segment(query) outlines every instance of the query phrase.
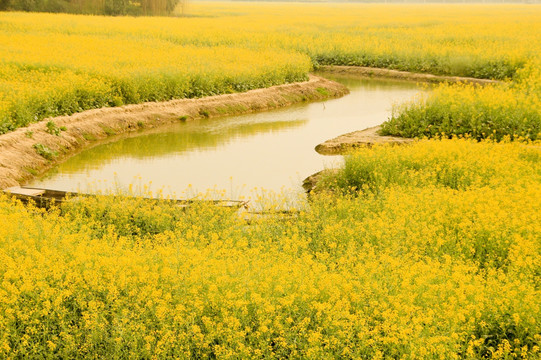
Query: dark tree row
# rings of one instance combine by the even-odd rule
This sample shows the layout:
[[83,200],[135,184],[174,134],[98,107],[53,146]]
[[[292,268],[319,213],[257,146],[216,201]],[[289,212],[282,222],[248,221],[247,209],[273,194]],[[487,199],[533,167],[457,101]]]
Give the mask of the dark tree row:
[[12,10],[13,11],[24,11],[41,12],[64,13],[90,14],[99,15],[166,15],[171,14],[181,0],[0,0],[0,11]]

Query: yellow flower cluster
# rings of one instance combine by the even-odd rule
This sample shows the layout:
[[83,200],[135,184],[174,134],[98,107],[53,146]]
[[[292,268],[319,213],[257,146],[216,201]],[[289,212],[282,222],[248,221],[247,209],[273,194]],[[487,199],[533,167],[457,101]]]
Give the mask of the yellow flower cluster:
[[[406,174],[385,175],[390,181],[376,191],[354,196],[323,195],[314,198],[309,209],[292,218],[260,218],[247,223],[230,210],[200,205],[184,211],[168,202],[157,203],[139,199],[104,197],[78,201],[48,213],[23,207],[0,195],[0,358],[158,358],[236,359],[240,358],[465,359],[537,359],[541,354],[541,288],[541,221],[541,173],[539,144],[474,142],[470,140],[421,141],[409,147],[377,148],[362,152],[384,172],[386,164],[397,173],[407,168]],[[465,185],[457,187],[438,180],[439,176],[450,172]]]
[[[376,193],[393,186],[421,187],[436,186],[459,190],[465,190],[473,188],[490,188],[514,186],[532,180],[539,181],[537,170],[540,152],[536,147],[525,142],[518,147],[507,140],[496,146],[490,141],[476,142],[470,139],[457,139],[432,141],[422,140],[411,146],[402,148],[382,146],[371,148],[362,148],[347,156],[343,171],[337,174],[333,174],[324,180],[329,188],[343,189],[346,193],[359,191]],[[489,152],[494,159],[503,159],[503,161],[492,161],[486,156]],[[507,165],[511,158],[515,162],[513,167]],[[526,158],[530,161],[521,161]]]
[[[204,3],[193,6],[194,10],[211,16],[217,13],[223,16],[213,23],[212,31],[219,35],[220,29],[227,28],[235,32],[235,36],[226,34],[228,41],[254,42],[254,38],[263,46],[271,39],[285,48],[291,48],[309,54],[315,63],[341,65],[357,65],[466,76],[504,78],[513,74],[514,70],[529,59],[537,57],[541,45],[537,35],[541,13],[539,7],[516,5],[503,6],[469,5],[431,5],[319,4],[263,4]],[[233,30],[229,25],[230,19],[239,17],[244,20],[233,25]],[[250,41],[246,40],[245,25],[250,28]]]
[[461,136],[467,135],[477,139],[489,138],[500,140],[508,136],[513,139],[522,138],[533,140],[541,139],[541,77],[539,61],[533,61],[519,71],[516,80],[512,83],[508,83],[482,87],[465,84],[443,84],[437,87],[427,96],[396,107],[393,115],[382,127],[382,134],[387,135],[395,135],[405,137],[416,137]]
[[305,79],[310,68],[322,64],[372,66],[444,74],[504,79],[515,75],[517,70],[541,52],[541,45],[538,37],[541,12],[536,5],[469,6],[443,5],[280,4],[203,3],[192,4],[191,13],[198,16],[174,18],[144,17],[140,18],[10,13],[0,13],[0,134],[44,117],[75,112],[90,108],[148,101],[208,95],[238,91]]

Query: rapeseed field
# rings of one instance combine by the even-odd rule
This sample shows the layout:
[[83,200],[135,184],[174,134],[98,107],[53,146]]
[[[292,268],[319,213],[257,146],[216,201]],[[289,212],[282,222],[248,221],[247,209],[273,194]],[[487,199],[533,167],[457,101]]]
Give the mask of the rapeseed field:
[[4,196],[0,196],[0,358],[225,358],[480,359],[539,359],[541,340],[541,260],[540,223],[541,174],[539,144],[480,142],[456,139],[423,141],[407,147],[378,147],[349,157],[345,168],[351,178],[359,179],[364,171],[375,174],[360,185],[336,182],[344,191],[315,196],[309,209],[292,218],[262,218],[246,223],[234,211],[201,205],[184,210],[167,203],[150,202],[140,198],[100,197],[79,201],[48,212],[16,204]]
[[541,46],[538,34],[541,21],[541,9],[535,5],[462,6],[456,5],[411,5],[211,3],[192,3],[189,17],[105,17],[57,14],[0,13],[0,134],[46,117],[67,114],[98,107],[228,93],[307,79],[308,72],[322,64],[368,66],[430,73],[506,80],[515,78],[520,70],[539,57]]
[[165,359],[537,359],[541,358],[541,190],[539,34],[541,8],[536,5],[408,5],[193,3],[190,18],[142,18],[10,13],[0,13],[0,134],[48,117],[98,107],[227,93],[306,79],[310,70],[324,64],[366,66],[503,80],[499,85],[442,84],[422,99],[399,106],[382,130],[389,134],[426,138],[407,146],[360,149],[346,157],[344,168],[323,180],[327,190],[311,196],[309,205],[293,216],[255,217],[247,221],[233,210],[197,204],[185,210],[168,201],[155,202],[142,197],[100,196],[77,200],[47,211],[22,205],[0,193],[0,359],[76,358]]
[[506,138],[535,140],[541,138],[541,77],[539,61],[530,63],[518,71],[515,81],[506,83],[481,87],[469,84],[442,84],[435,88],[431,94],[420,99],[396,106],[393,116],[382,125],[382,134],[406,137],[429,137],[469,136],[476,139],[489,138],[499,140]]

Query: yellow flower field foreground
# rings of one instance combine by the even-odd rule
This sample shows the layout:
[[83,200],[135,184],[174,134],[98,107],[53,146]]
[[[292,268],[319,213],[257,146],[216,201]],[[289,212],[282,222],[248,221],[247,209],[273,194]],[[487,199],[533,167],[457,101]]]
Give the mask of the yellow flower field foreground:
[[91,108],[174,98],[193,97],[238,91],[305,79],[311,67],[323,64],[372,66],[404,70],[499,79],[512,78],[518,69],[541,54],[539,35],[541,20],[541,7],[534,5],[413,5],[222,3],[203,2],[191,4],[190,17],[177,18],[149,17],[114,17],[13,13],[0,12],[0,134],[45,117],[72,113]]
[[[407,147],[365,149],[366,164],[376,164],[389,171],[376,179],[391,178],[376,190],[352,195],[315,197],[310,209],[291,219],[269,218],[247,223],[229,210],[201,206],[185,211],[166,203],[159,205],[141,199],[93,198],[47,213],[15,204],[2,195],[0,203],[0,358],[209,358],[418,359],[539,359],[541,340],[541,226],[541,169],[539,145],[446,140],[420,142]],[[409,164],[410,170],[403,174],[402,163]]]

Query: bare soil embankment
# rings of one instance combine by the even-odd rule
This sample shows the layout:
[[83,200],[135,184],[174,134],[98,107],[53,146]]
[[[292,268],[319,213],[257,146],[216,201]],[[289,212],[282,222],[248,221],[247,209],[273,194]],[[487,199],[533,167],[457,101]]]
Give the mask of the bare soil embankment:
[[381,126],[377,126],[345,134],[326,141],[316,146],[314,150],[323,155],[334,155],[343,154],[354,148],[364,146],[371,146],[377,144],[406,144],[415,141],[412,139],[399,137],[379,135],[378,131],[381,129]]
[[339,74],[348,74],[368,77],[387,78],[421,82],[438,83],[444,82],[455,83],[459,82],[483,85],[501,83],[501,81],[496,80],[472,78],[470,77],[445,76],[410,72],[379,68],[351,66],[339,66],[333,65],[331,66],[321,66],[317,71]]
[[[369,128],[345,134],[326,141],[316,146],[314,150],[323,155],[343,155],[355,148],[364,147],[369,147],[378,144],[389,144],[398,145],[411,143],[415,139],[379,135],[378,131],[382,128],[379,126]],[[335,169],[325,169],[310,176],[303,180],[303,187],[307,193],[316,193],[323,190],[329,190],[320,186],[321,179],[328,176],[331,176],[339,170]]]
[[[114,108],[106,108],[91,110],[68,116],[63,116],[45,120],[0,136],[0,189],[18,185],[45,171],[64,159],[102,139],[115,135],[176,122],[202,118],[233,115],[267,110],[290,105],[298,102],[318,100],[342,96],[348,93],[348,89],[341,84],[316,76],[310,76],[310,81],[282,85],[240,93],[221,95],[197,99],[184,99],[165,102],[130,105]],[[51,125],[47,126],[47,122],[53,122],[54,126],[51,132]]]

